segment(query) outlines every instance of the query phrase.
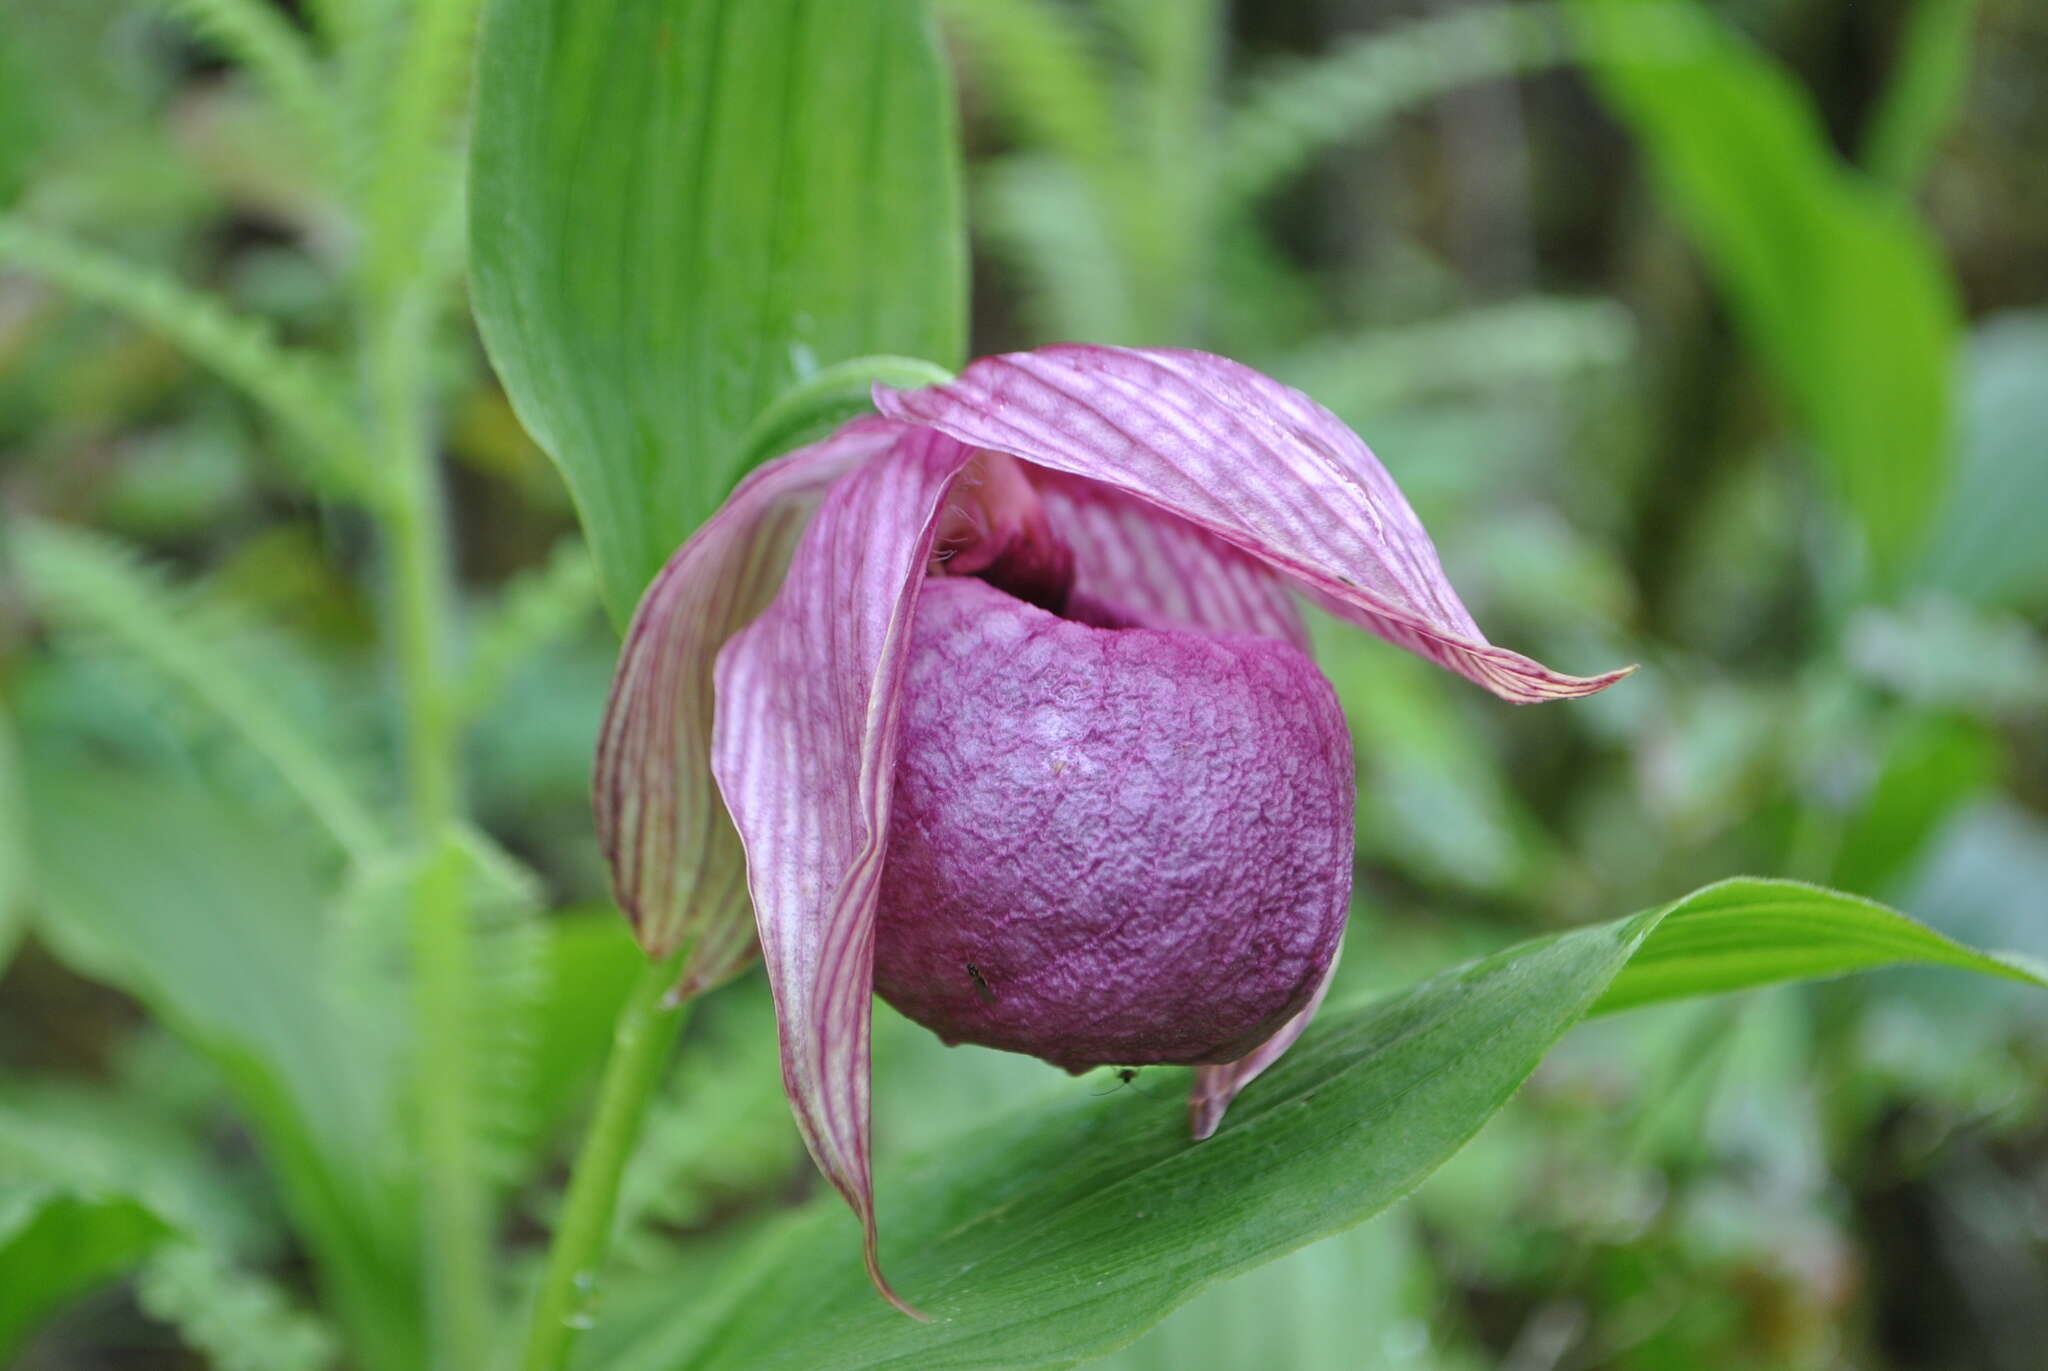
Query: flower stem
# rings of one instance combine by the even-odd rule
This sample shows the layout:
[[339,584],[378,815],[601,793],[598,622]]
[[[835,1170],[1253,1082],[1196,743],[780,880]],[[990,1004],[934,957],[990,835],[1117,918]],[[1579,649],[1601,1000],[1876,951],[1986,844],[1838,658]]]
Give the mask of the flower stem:
[[621,1007],[590,1127],[576,1162],[537,1298],[522,1371],[556,1371],[564,1365],[578,1335],[590,1325],[599,1274],[609,1244],[619,1185],[649,1099],[687,1015],[688,1001],[672,1007],[665,1000],[687,951],[685,947],[645,967]]
[[420,377],[428,317],[422,303],[402,297],[378,302],[371,315],[367,376],[382,446],[391,464],[382,513],[389,554],[391,608],[406,737],[407,788],[418,867],[411,893],[410,926],[416,1042],[413,1075],[421,1157],[420,1234],[427,1288],[433,1366],[443,1371],[482,1371],[492,1345],[491,1200],[479,1149],[475,1094],[483,1066],[474,1037],[475,969],[462,848],[461,737],[454,705],[454,591],[435,453],[429,437]]

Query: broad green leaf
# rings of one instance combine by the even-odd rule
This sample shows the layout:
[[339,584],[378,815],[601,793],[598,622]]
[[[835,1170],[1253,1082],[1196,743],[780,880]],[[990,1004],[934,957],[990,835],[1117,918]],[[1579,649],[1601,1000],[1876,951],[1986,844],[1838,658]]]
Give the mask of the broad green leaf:
[[71,1297],[134,1270],[140,1304],[223,1371],[315,1371],[334,1362],[333,1335],[271,1280],[237,1264],[237,1255],[267,1250],[275,1237],[213,1153],[215,1140],[201,1137],[195,1125],[141,1099],[132,1091],[49,1085],[0,1086],[0,1176],[0,1258],[0,1351]]
[[[1960,324],[1956,288],[1929,232],[1897,197],[1836,159],[1811,103],[1790,77],[1691,0],[1572,0],[1571,11],[1591,42],[1596,87],[1644,146],[1655,182],[1709,264],[1741,329],[1787,395],[1835,486],[1865,535],[1875,568],[1894,575],[1919,542],[1944,490],[1951,437],[1950,379]],[[1644,15],[1660,15],[1666,41],[1642,42]]]
[[0,1361],[27,1334],[69,1300],[128,1273],[174,1235],[224,1245],[235,1241],[243,1224],[236,1198],[211,1168],[197,1139],[137,1100],[108,1091],[0,1084],[0,1277]]
[[1661,1002],[1795,980],[1817,979],[1908,963],[1945,966],[2048,987],[2048,969],[2016,954],[1986,954],[1969,949],[1874,901],[1798,882],[1738,879],[1712,885],[1667,908],[1654,931],[1589,1012],[1600,1014]]
[[1879,905],[1799,883],[1734,879],[1640,915],[1527,944],[1363,1005],[1326,1012],[1298,1047],[1244,1094],[1214,1138],[1190,1144],[1174,1072],[1160,1072],[1152,1090],[1096,1095],[1080,1086],[882,1174],[882,1260],[894,1283],[935,1318],[929,1325],[906,1320],[875,1297],[860,1268],[857,1227],[834,1196],[797,1215],[728,1263],[725,1277],[695,1301],[654,1318],[624,1318],[629,1337],[592,1337],[587,1365],[614,1371],[776,1371],[911,1371],[1069,1366],[1119,1346],[1199,1289],[1357,1223],[1417,1185],[1478,1130],[1570,1027],[1590,1012],[1907,961],[1942,963],[2048,986],[2041,970],[1972,952]]
[[1427,1320],[1441,1297],[1415,1225],[1399,1210],[1318,1242],[1197,1295],[1131,1345],[1089,1364],[1096,1371],[1240,1371],[1261,1366],[1291,1371],[1346,1371],[1360,1367],[1394,1371],[1402,1367],[1446,1371],[1479,1365],[1429,1341]]
[[957,366],[964,343],[965,265],[952,94],[927,18],[917,0],[609,0],[493,0],[485,21],[471,187],[471,244],[475,305],[492,358],[522,421],[560,465],[578,505],[609,610],[622,620],[655,570],[723,495],[747,424],[793,381],[850,356],[892,352]]
[[128,1195],[73,1188],[56,1183],[0,1180],[0,1270],[6,1277],[0,1284],[0,1357],[7,1357],[36,1325],[63,1303],[125,1273],[172,1232],[157,1215]]
[[399,1087],[387,1039],[325,984],[320,915],[331,901],[334,862],[316,837],[249,810],[195,779],[95,765],[52,750],[31,750],[25,772],[30,840],[37,857],[37,930],[68,963],[131,994],[217,1063],[234,1088],[280,1182],[287,1208],[317,1257],[321,1279],[366,1365],[403,1366],[419,1362],[420,1311],[409,1168],[396,1111]]

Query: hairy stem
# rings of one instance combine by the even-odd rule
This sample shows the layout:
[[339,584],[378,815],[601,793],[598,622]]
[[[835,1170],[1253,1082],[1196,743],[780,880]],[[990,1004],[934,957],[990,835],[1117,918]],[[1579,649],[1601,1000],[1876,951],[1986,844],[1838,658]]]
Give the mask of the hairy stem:
[[439,481],[420,386],[428,310],[402,296],[371,303],[370,380],[384,450],[393,464],[384,517],[390,560],[392,613],[407,738],[407,785],[417,847],[423,858],[412,894],[410,926],[417,1042],[414,1083],[421,1152],[421,1230],[434,1365],[444,1371],[476,1371],[488,1362],[492,1322],[489,1190],[478,1146],[475,1091],[481,1066],[474,1037],[475,965],[459,837],[461,827],[460,736],[454,704],[454,595]]
[[590,1325],[600,1269],[609,1244],[620,1181],[650,1097],[687,1015],[687,1003],[671,1007],[665,1000],[688,950],[684,948],[646,967],[627,996],[616,1022],[612,1049],[598,1093],[593,1120],[574,1167],[563,1211],[556,1226],[546,1270],[537,1298],[522,1366],[525,1371],[556,1371],[565,1364],[578,1335]]

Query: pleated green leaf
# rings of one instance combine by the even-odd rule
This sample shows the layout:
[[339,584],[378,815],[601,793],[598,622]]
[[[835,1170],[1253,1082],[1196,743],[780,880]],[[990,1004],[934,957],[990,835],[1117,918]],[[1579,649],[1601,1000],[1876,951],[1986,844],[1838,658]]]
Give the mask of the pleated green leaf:
[[1588,1014],[1688,996],[1908,962],[1948,965],[2048,987],[2040,967],[1971,951],[1878,904],[1801,883],[1744,879],[1718,883],[1666,907],[1521,946],[1363,1005],[1330,1011],[1284,1060],[1245,1092],[1213,1139],[1189,1143],[1182,1100],[1165,1070],[1150,1090],[1095,1094],[1082,1083],[923,1157],[885,1169],[878,1184],[884,1264],[900,1290],[935,1317],[930,1325],[908,1321],[872,1294],[861,1268],[858,1229],[836,1196],[828,1196],[727,1261],[724,1279],[692,1300],[670,1291],[654,1318],[625,1311],[610,1336],[602,1325],[585,1349],[588,1365],[614,1371],[884,1371],[1066,1367],[1124,1344],[1198,1290],[1360,1222],[1414,1187],[1480,1129],[1569,1028]]
[[746,427],[786,387],[826,365],[864,354],[895,353],[956,366],[965,338],[965,257],[956,133],[949,80],[921,3],[900,0],[493,0],[485,22],[471,188],[471,245],[475,305],[492,358],[522,421],[559,464],[577,501],[610,611],[622,621],[653,572],[723,495],[734,478]]

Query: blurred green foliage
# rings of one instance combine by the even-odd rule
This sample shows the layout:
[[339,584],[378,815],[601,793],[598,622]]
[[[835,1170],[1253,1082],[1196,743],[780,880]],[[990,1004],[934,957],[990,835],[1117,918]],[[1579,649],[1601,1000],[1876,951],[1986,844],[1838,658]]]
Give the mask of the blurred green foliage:
[[[1358,426],[1410,493],[1477,616],[1503,641],[1569,666],[1643,660],[1635,681],[1572,710],[1507,712],[1352,634],[1317,634],[1359,742],[1361,884],[1339,1000],[1739,870],[1793,875],[1896,901],[1954,937],[2048,955],[2048,552],[2036,526],[2047,503],[2048,20],[2027,0],[1339,7],[1130,0],[942,0],[969,136],[978,352],[1069,337],[1215,347],[1305,387]],[[362,388],[386,302],[405,296],[418,343],[380,360],[413,385],[447,481],[465,652],[451,690],[475,793],[461,857],[478,951],[475,1039],[503,1069],[476,1101],[477,1156],[513,1213],[502,1285],[524,1284],[635,953],[606,910],[584,792],[612,645],[565,493],[489,378],[464,315],[455,161],[435,139],[463,89],[469,10],[377,0],[274,6],[258,0],[8,0],[0,27],[0,959],[0,1270],[0,1338],[31,1367],[255,1365],[417,1364],[422,1340],[408,1045],[401,700],[376,644],[386,573],[370,528],[390,476]],[[2048,1335],[2048,1015],[2005,987],[1902,972],[1855,984],[1648,1011],[1578,1031],[1471,1147],[1388,1214],[1204,1293],[1103,1366],[1141,1367],[2033,1367]],[[699,1015],[629,1171],[607,1339],[643,1335],[809,1183],[774,1070],[763,987],[749,979]],[[881,1149],[911,1155],[1040,1091],[1110,1092],[1091,1109],[1155,1108],[1164,1079],[1061,1081],[1039,1063],[940,1045],[881,1011],[875,1102]]]

